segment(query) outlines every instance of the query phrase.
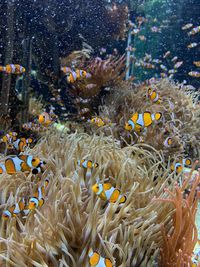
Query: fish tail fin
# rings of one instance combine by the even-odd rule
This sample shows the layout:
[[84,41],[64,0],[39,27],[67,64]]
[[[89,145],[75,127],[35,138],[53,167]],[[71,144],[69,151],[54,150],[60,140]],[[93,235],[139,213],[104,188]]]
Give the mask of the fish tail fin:
[[5,67],[4,66],[0,66],[0,72],[1,72],[5,71]]
[[125,195],[121,197],[120,200],[120,204],[123,203],[125,203],[127,199],[127,197]]
[[157,121],[159,121],[162,117],[162,113],[160,112],[156,112],[158,113],[155,113],[154,119]]

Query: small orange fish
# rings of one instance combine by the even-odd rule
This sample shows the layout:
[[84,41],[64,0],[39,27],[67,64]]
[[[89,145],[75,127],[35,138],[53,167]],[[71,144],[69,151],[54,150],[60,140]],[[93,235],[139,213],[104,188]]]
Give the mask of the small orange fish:
[[194,48],[199,44],[195,42],[193,43],[191,43],[187,46],[189,49]]
[[25,200],[23,199],[21,200],[17,203],[13,205],[3,212],[2,216],[4,220],[7,220],[12,217],[15,217],[23,211],[25,210],[25,205],[26,207]]
[[200,78],[200,72],[196,71],[191,71],[187,74],[190,75],[191,77]]
[[172,138],[171,137],[167,137],[164,142],[164,146],[169,148],[170,146],[171,148],[172,142]]
[[5,72],[9,74],[11,73],[12,74],[21,74],[25,72],[26,71],[24,67],[17,64],[10,64],[6,65],[4,68],[4,66],[0,66],[0,72]]
[[160,104],[161,103],[161,99],[155,89],[149,88],[147,94],[148,98],[154,103]]
[[30,155],[20,155],[18,156],[10,156],[5,159],[5,162],[0,164],[0,174],[6,173],[11,175],[16,173],[20,171],[24,172],[33,170],[32,171],[33,174],[36,174],[40,172],[44,172],[42,168],[45,163],[38,158],[36,158]]
[[86,78],[86,79],[91,77],[91,74],[86,72],[87,71],[76,69],[78,70],[69,72],[69,74],[67,80],[69,83],[73,83],[77,81],[82,80]]
[[106,183],[100,184],[102,183],[97,183],[92,186],[92,191],[99,197],[103,200],[106,200],[112,203],[118,202],[116,201],[120,198],[119,203],[125,203],[126,201],[126,196],[122,195],[119,189],[117,189],[110,184],[112,183]]
[[47,127],[53,123],[57,117],[54,113],[50,113],[44,112],[43,113],[39,115],[38,120],[40,124],[46,127]]
[[182,30],[185,30],[189,29],[194,25],[191,23],[189,23],[187,24],[182,27]]
[[141,114],[140,115],[137,111],[136,114],[135,112],[129,121],[125,124],[125,129],[129,131],[134,130],[134,131],[139,132],[143,129],[141,128],[147,127],[151,125],[152,125],[153,121],[159,121],[162,117],[162,113],[158,112],[154,114],[152,114],[149,112],[145,112]]
[[198,27],[194,27],[188,34],[189,36],[194,35],[200,32],[200,26],[196,26]]
[[89,259],[89,263],[91,267],[111,267],[113,266],[111,260],[107,258],[103,258],[98,252],[94,251],[91,249],[90,248],[88,253]]
[[192,163],[192,160],[189,158],[183,158],[185,159],[181,159],[177,162],[175,162],[175,163],[171,165],[171,170],[174,171],[175,169],[176,173],[178,173],[182,172],[182,171],[184,167],[191,167]]
[[200,61],[193,61],[193,63],[196,67],[200,67]]
[[38,207],[39,207],[43,206],[44,202],[44,199],[45,189],[48,185],[49,184],[49,180],[47,179],[45,179],[45,181],[44,185],[38,187],[36,191],[33,195],[29,200],[28,208],[29,210],[33,210],[37,208]]

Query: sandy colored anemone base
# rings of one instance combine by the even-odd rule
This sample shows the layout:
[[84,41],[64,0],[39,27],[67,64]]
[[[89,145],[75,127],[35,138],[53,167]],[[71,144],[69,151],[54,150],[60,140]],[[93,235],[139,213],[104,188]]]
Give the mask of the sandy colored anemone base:
[[[140,266],[154,266],[153,260],[159,257],[159,250],[163,242],[160,225],[164,224],[167,230],[171,228],[173,211],[171,206],[162,202],[151,201],[155,198],[166,198],[168,194],[163,189],[167,187],[171,190],[176,179],[163,165],[161,156],[150,147],[130,146],[121,149],[118,143],[110,137],[74,133],[70,135],[51,130],[40,141],[31,152],[47,162],[48,168],[42,177],[42,181],[46,178],[51,179],[46,194],[44,205],[26,218],[13,218],[7,222],[2,220],[0,226],[0,266],[17,266],[24,267],[35,266],[39,267],[74,266],[89,266],[87,253],[89,248],[97,249],[102,255],[109,257],[116,267]],[[1,211],[21,196],[29,196],[34,185],[33,177],[21,173],[12,176],[2,175],[0,182]],[[103,180],[109,177],[110,182],[122,191],[127,197],[127,202],[119,208],[117,204],[109,204],[101,200],[90,190],[98,177]],[[86,178],[85,170],[76,165],[76,161],[83,158],[89,159],[99,163],[99,167],[93,171],[91,179]]]

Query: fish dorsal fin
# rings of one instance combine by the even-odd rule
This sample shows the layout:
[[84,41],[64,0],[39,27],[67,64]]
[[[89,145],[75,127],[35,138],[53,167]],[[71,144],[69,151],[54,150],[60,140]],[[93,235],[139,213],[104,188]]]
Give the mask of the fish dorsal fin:
[[131,119],[135,124],[137,122],[139,114],[137,113],[139,112],[137,112],[133,114],[131,118]]
[[19,155],[19,158],[24,161],[26,161],[27,157],[27,155]]
[[16,205],[15,204],[13,205],[7,209],[11,212],[12,214],[15,209]]

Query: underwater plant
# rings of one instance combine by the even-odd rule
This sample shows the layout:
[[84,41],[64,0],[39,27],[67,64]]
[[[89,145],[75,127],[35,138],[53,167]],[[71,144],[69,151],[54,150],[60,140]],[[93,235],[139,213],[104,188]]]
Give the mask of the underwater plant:
[[[163,239],[163,244],[161,248],[161,257],[160,266],[164,267],[171,266],[192,266],[191,256],[198,239],[197,228],[195,224],[195,216],[197,211],[197,207],[200,196],[200,192],[197,192],[197,187],[200,182],[200,173],[198,173],[191,187],[190,193],[184,197],[184,191],[188,185],[188,184],[191,179],[191,175],[187,178],[184,182],[182,186],[175,185],[174,192],[172,192],[167,189],[164,190],[169,194],[170,198],[162,199],[158,198],[157,201],[160,201],[173,204],[175,211],[173,222],[173,227],[168,231],[162,224],[161,228]],[[190,171],[193,172],[194,168]]]
[[[123,267],[128,266],[152,266],[159,254],[159,249],[163,243],[160,228],[160,224],[171,226],[172,210],[161,202],[152,202],[154,198],[164,198],[166,193],[162,191],[166,187],[172,188],[174,183],[177,179],[175,175],[173,182],[170,170],[163,166],[161,155],[155,151],[137,146],[128,146],[121,149],[119,142],[110,136],[106,137],[94,135],[90,136],[84,133],[78,133],[68,134],[56,131],[52,127],[30,152],[48,163],[44,173],[32,180],[32,175],[26,176],[22,172],[8,177],[5,173],[1,177],[1,208],[13,205],[21,196],[30,195],[30,187],[37,186],[38,180],[44,181],[48,177],[49,183],[45,195],[45,201],[42,207],[33,211],[27,216],[18,216],[5,221],[1,219],[0,224],[1,233],[0,260],[2,267],[6,262],[11,265],[30,266],[61,266],[84,266],[89,267],[88,251],[91,247],[105,257],[109,258],[114,265]],[[96,182],[97,178],[103,183],[108,181],[115,187],[120,189],[122,195],[126,195],[126,202],[121,204],[117,203],[108,203],[98,198],[91,189]],[[86,176],[87,170],[78,165],[77,161],[82,159],[91,160],[99,164],[97,168],[92,168],[90,177]]]

